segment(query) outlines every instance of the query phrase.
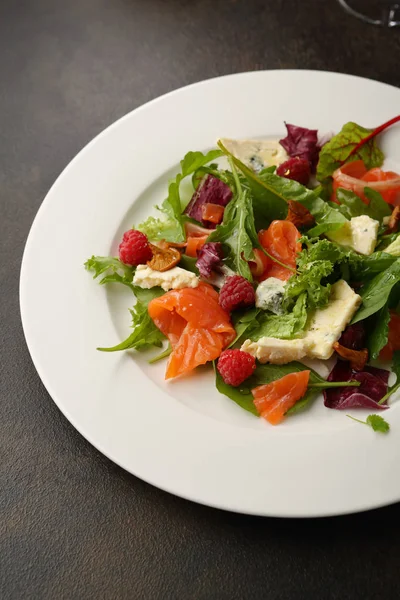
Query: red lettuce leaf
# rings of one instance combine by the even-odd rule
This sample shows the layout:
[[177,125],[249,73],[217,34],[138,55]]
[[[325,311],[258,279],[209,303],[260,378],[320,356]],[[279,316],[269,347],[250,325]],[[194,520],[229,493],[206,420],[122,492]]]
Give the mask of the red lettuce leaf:
[[381,405],[377,403],[387,392],[388,387],[389,371],[369,366],[365,367],[363,371],[359,372],[352,370],[348,362],[344,361],[338,360],[327,379],[329,381],[346,381],[355,380],[361,383],[360,387],[356,388],[349,387],[339,388],[329,388],[324,391],[324,403],[326,407],[339,410],[345,410],[355,408],[366,408],[376,410],[388,409],[387,402]]
[[211,277],[213,271],[222,265],[223,253],[222,246],[221,242],[210,242],[205,244],[198,252],[198,258],[196,264],[200,274],[203,278],[207,279]]
[[364,324],[362,321],[346,327],[339,340],[339,344],[347,348],[354,350],[361,350],[365,347],[366,334]]
[[318,160],[320,148],[318,144],[318,130],[309,129],[285,123],[287,131],[287,136],[279,141],[290,157],[299,157],[309,161],[314,173]]
[[230,187],[218,178],[207,173],[204,177],[197,188],[184,212],[187,215],[209,228],[216,228],[213,224],[202,220],[202,208],[204,204],[211,203],[223,206],[224,207],[228,204],[232,197],[232,191]]

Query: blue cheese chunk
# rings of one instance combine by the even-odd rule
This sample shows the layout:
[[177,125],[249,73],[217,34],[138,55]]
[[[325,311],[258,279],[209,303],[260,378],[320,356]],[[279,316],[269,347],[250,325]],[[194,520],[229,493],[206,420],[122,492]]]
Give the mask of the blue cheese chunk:
[[284,364],[305,358],[329,359],[333,353],[333,344],[338,341],[342,333],[351,320],[361,303],[361,299],[344,280],[340,280],[332,285],[329,303],[323,308],[315,310],[310,316],[309,323],[304,336],[298,339],[286,340],[269,337],[263,337],[256,341],[246,340],[240,349],[249,353],[257,358],[261,363]]
[[284,148],[280,145],[279,140],[242,140],[222,139],[221,141],[227,150],[233,154],[237,158],[250,168],[257,172],[269,166],[277,166],[284,162],[289,158]]
[[136,269],[132,283],[144,289],[148,289],[159,286],[166,291],[173,289],[180,289],[188,287],[193,288],[197,287],[199,283],[199,278],[193,273],[179,267],[175,267],[164,272],[156,271],[145,265],[139,265]]
[[347,247],[363,255],[371,255],[374,251],[376,245],[379,226],[379,222],[366,215],[362,215],[357,217],[353,217],[350,221],[346,223],[337,231],[326,234],[328,238],[340,245]]
[[256,307],[261,309],[270,311],[275,314],[278,315],[283,313],[282,307],[285,285],[283,281],[274,277],[269,277],[258,285],[255,293],[256,301]]
[[303,358],[306,354],[306,349],[302,339],[286,340],[270,337],[261,337],[258,341],[254,342],[247,340],[242,344],[241,350],[250,354],[259,360],[260,363],[285,364]]
[[307,331],[303,340],[308,358],[329,359],[333,353],[333,344],[338,341],[342,333],[351,320],[361,303],[361,297],[353,291],[351,287],[343,280],[340,280],[332,285],[329,303],[323,308],[316,310],[311,316]]

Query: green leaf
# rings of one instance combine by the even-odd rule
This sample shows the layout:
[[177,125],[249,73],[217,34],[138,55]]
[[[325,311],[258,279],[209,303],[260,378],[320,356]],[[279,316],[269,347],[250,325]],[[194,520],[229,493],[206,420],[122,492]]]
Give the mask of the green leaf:
[[252,282],[252,277],[250,269],[247,261],[253,257],[253,248],[259,246],[257,235],[255,228],[252,201],[249,191],[243,189],[238,178],[234,165],[232,164],[232,170],[235,178],[236,192],[235,196],[228,204],[225,208],[223,221],[210,235],[207,241],[212,242],[220,242],[224,244],[227,249],[228,253],[226,257],[228,266],[240,275]]
[[184,217],[182,214],[182,206],[180,196],[180,185],[183,179],[192,174],[201,167],[222,155],[221,150],[215,149],[205,153],[189,151],[181,162],[181,173],[177,174],[175,178],[169,182],[168,189],[168,195],[161,207],[157,209],[162,213],[161,218],[150,217],[136,228],[146,234],[150,240],[158,240],[163,239],[173,242],[181,242],[185,240]]
[[130,349],[141,350],[147,349],[152,346],[161,347],[165,337],[156,326],[148,314],[147,305],[138,300],[133,309],[131,310],[133,331],[128,338],[116,346],[110,347],[102,347],[96,348],[100,351],[107,352],[112,352],[126,350]]
[[399,257],[400,255],[400,234],[396,234],[396,236],[394,240],[385,248],[384,252],[389,255],[391,255],[395,257]]
[[286,219],[288,209],[286,198],[281,194],[272,188],[265,179],[269,175],[276,177],[272,173],[264,171],[262,177],[258,176],[243,163],[226,149],[220,140],[218,144],[221,149],[244,175],[248,186],[252,195],[254,215],[257,229],[268,226],[274,219]]
[[117,258],[111,257],[93,256],[86,261],[84,265],[87,270],[94,273],[93,278],[95,279],[101,275],[105,276],[98,282],[103,285],[109,283],[120,283],[127,286],[134,291],[134,286],[132,286],[133,275],[134,271],[133,268],[123,263]]
[[364,192],[371,202],[367,205],[353,192],[340,187],[337,191],[337,200],[341,203],[339,209],[345,217],[349,219],[363,215],[367,215],[371,218],[382,222],[384,217],[390,215],[391,211],[388,204],[385,202],[380,194],[370,188],[365,188]]
[[390,387],[387,393],[384,397],[379,400],[378,404],[382,404],[393,394],[400,388],[400,351],[396,350],[393,354],[392,371],[396,376],[396,381],[394,385]]
[[155,357],[149,360],[149,364],[155,364],[155,363],[168,357],[172,352],[172,348],[171,344],[168,344],[168,347],[162,352]]
[[360,292],[362,299],[362,305],[353,318],[352,323],[355,323],[365,319],[373,314],[374,314],[384,306],[388,299],[391,291],[395,284],[400,281],[400,260],[398,259],[388,268],[374,277],[374,278],[364,285]]
[[376,432],[384,433],[388,433],[390,429],[390,425],[386,422],[384,418],[379,415],[375,414],[369,415],[365,421],[356,418],[348,414],[346,416],[351,419],[357,422],[368,426],[372,428]]
[[353,281],[362,281],[369,279],[377,274],[381,273],[390,267],[398,259],[394,256],[392,256],[385,252],[378,251],[369,256],[363,256],[349,251],[348,258],[348,262],[350,269],[351,277]]
[[311,235],[318,236],[328,231],[336,231],[348,221],[337,209],[331,207],[318,196],[318,191],[311,190],[295,181],[280,176],[266,170],[261,174],[256,174],[238,159],[229,153],[219,140],[218,144],[227,156],[230,156],[235,165],[244,173],[253,196],[254,215],[257,229],[264,228],[274,219],[285,219],[287,214],[287,204],[289,200],[298,201],[310,211],[317,223],[317,227],[311,230]]
[[292,312],[288,314],[280,315],[271,315],[266,313],[262,313],[259,318],[259,327],[254,329],[254,331],[247,334],[247,338],[256,341],[263,337],[272,337],[280,339],[293,339],[300,336],[304,331],[307,321],[306,298],[306,293],[302,293],[298,298]]
[[241,311],[234,311],[232,318],[232,323],[236,331],[236,337],[229,347],[231,347],[238,343],[246,332],[246,336],[250,335],[251,331],[259,326],[257,319],[258,314],[260,313],[260,309],[254,307],[254,308],[249,310],[245,309]]
[[216,376],[216,387],[218,391],[222,394],[227,396],[242,408],[256,416],[258,416],[258,413],[253,402],[253,397],[251,391],[245,392],[242,391],[238,388],[236,388],[225,383],[219,373],[214,364],[214,368]]
[[292,362],[285,365],[274,365],[270,364],[258,365],[253,375],[239,386],[234,387],[224,383],[214,363],[214,368],[216,375],[216,386],[219,392],[227,396],[244,409],[258,416],[253,400],[252,389],[260,385],[264,385],[280,379],[288,374],[305,370],[310,370],[309,388],[306,393],[286,414],[293,414],[306,406],[321,390],[332,387],[339,387],[346,386],[357,387],[361,384],[355,381],[347,382],[328,382],[313,370],[299,362]]
[[367,416],[366,422],[373,430],[377,432],[386,433],[390,430],[390,426],[389,425],[385,420],[384,418],[379,415],[375,414],[374,414]]
[[336,208],[331,206],[326,202],[314,194],[314,198],[310,197],[302,201],[301,204],[307,208],[314,217],[317,224],[316,226],[308,231],[308,235],[311,236],[317,237],[325,233],[337,231],[339,229],[348,222],[347,218]]
[[318,181],[322,182],[331,176],[335,170],[347,162],[358,160],[362,159],[367,169],[381,166],[385,157],[382,152],[378,147],[374,137],[366,143],[354,154],[350,155],[360,141],[366,138],[372,131],[360,126],[353,122],[349,122],[343,126],[342,130],[323,146],[320,152],[318,165],[316,174]]
[[196,266],[197,258],[187,256],[186,254],[182,254],[181,259],[179,263],[179,266],[188,271],[190,271],[196,274],[197,275],[199,275],[199,272]]
[[388,302],[386,302],[384,306],[377,312],[373,328],[368,337],[369,354],[371,359],[377,359],[382,348],[386,345],[388,338],[390,315],[388,307]]

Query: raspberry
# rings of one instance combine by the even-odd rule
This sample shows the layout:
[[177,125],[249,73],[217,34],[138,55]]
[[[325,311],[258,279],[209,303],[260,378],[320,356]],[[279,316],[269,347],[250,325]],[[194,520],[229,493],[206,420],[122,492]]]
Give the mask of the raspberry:
[[297,157],[289,159],[277,167],[276,172],[277,175],[293,180],[294,180],[303,185],[307,185],[310,177],[311,172],[311,168],[309,160]]
[[225,311],[230,312],[240,307],[247,307],[255,305],[255,293],[251,283],[242,276],[235,275],[227,278],[219,294],[219,304]]
[[256,367],[256,362],[255,357],[238,349],[234,349],[232,350],[226,350],[222,352],[219,358],[217,368],[223,379],[226,384],[236,387],[252,375]]
[[124,233],[122,241],[119,246],[119,257],[122,262],[128,265],[134,266],[145,263],[152,258],[152,252],[147,238],[145,234],[137,230],[132,229]]

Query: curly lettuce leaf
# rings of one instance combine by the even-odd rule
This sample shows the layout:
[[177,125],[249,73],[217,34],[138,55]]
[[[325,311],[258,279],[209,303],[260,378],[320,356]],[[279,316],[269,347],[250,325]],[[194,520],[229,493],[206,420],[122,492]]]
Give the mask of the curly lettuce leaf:
[[154,241],[163,239],[173,242],[181,242],[185,241],[184,219],[182,212],[182,205],[180,195],[180,184],[184,178],[194,173],[201,167],[221,156],[222,152],[218,149],[214,149],[205,154],[199,151],[195,152],[191,151],[187,153],[181,162],[181,172],[177,174],[175,178],[169,182],[167,198],[163,202],[161,207],[156,207],[161,214],[160,218],[150,217],[136,228],[147,235],[149,239]]
[[354,154],[351,154],[359,143],[369,135],[372,131],[361,126],[353,122],[349,122],[343,126],[342,130],[323,146],[320,152],[319,157],[316,174],[318,181],[322,182],[331,176],[335,170],[347,162],[358,160],[363,160],[367,169],[381,166],[385,157],[382,152],[378,147],[375,138],[373,138],[360,147]]
[[282,339],[294,339],[302,335],[305,329],[307,321],[306,293],[302,293],[297,299],[292,312],[282,315],[272,315],[262,312],[258,318],[259,326],[247,334],[247,338],[256,341],[263,337],[272,337]]
[[103,285],[109,283],[120,283],[127,286],[134,291],[134,287],[132,283],[134,271],[132,267],[121,262],[118,258],[110,257],[94,256],[94,255],[84,263],[85,268],[89,271],[93,272],[93,278],[95,279],[104,274],[99,283]]

